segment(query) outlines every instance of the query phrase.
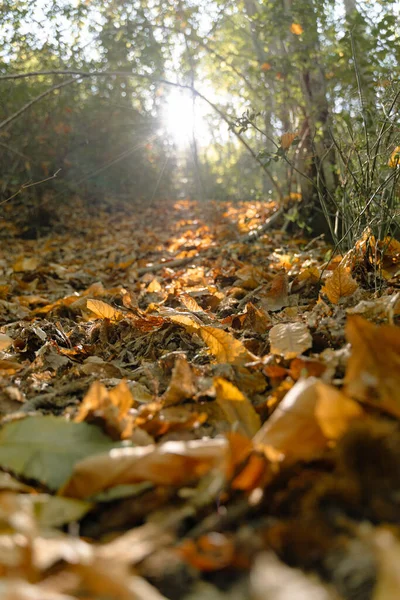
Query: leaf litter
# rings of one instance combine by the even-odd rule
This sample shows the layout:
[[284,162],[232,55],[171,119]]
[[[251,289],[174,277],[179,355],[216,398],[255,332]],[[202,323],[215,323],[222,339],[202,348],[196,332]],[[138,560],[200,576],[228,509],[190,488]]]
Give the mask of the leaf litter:
[[320,238],[312,242],[269,227],[278,223],[274,203],[166,202],[144,207],[104,205],[90,210],[71,200],[71,206],[57,208],[63,227],[34,241],[22,239],[13,228],[5,228],[0,265],[0,565],[2,598],[64,600],[76,598],[151,600],[298,598],[383,600],[400,596],[400,586],[395,558],[400,553],[400,334],[399,245],[395,240],[360,239],[348,255],[325,260],[331,248]]

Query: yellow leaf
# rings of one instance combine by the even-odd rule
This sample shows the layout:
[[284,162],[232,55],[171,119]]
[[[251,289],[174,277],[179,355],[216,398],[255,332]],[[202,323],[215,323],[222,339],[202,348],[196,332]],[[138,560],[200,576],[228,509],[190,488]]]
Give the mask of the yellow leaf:
[[93,312],[98,318],[113,320],[117,320],[122,317],[122,313],[116,310],[111,306],[104,302],[103,301],[90,299],[86,301],[87,308]]
[[304,30],[303,28],[300,24],[296,23],[292,23],[290,27],[290,31],[295,35],[300,35],[302,34]]
[[182,303],[189,311],[194,312],[204,312],[202,308],[197,302],[190,294],[186,293],[182,293],[179,297],[179,299]]
[[312,346],[312,338],[307,326],[302,323],[281,323],[271,328],[269,335],[271,346],[271,353],[281,355],[288,359],[289,358],[294,358]]
[[357,315],[348,316],[346,327],[346,337],[352,346],[352,352],[348,364],[345,379],[345,392],[350,396],[358,400],[378,407],[400,419],[400,327],[386,325],[378,326]]
[[395,147],[390,157],[388,162],[388,166],[392,168],[397,168],[400,164],[400,146],[396,146],[398,147]]
[[222,378],[215,378],[214,381],[217,402],[225,414],[227,421],[232,425],[236,425],[238,432],[250,438],[254,436],[261,426],[260,418],[250,401],[237,387],[228,381]]
[[340,263],[333,273],[333,275],[326,280],[325,286],[321,290],[333,304],[337,304],[342,297],[349,296],[353,294],[358,287],[358,285],[351,275],[351,270]]
[[287,150],[291,145],[294,140],[298,137],[298,133],[291,133],[290,132],[283,134],[281,137],[281,147],[285,150]]
[[199,333],[211,352],[215,357],[218,363],[229,363],[238,365],[255,360],[257,358],[246,349],[244,345],[232,335],[224,330],[208,326],[204,326],[199,329]]

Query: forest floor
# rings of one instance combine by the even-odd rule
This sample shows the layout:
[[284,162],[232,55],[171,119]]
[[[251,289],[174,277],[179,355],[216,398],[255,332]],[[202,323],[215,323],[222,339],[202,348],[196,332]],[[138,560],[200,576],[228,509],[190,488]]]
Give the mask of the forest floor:
[[16,213],[12,202],[2,207],[0,271],[0,596],[5,600],[65,600],[74,598],[104,600],[306,600],[353,599],[393,600],[400,597],[400,276],[400,243],[390,239],[378,245],[372,237],[359,240],[348,254],[329,260],[331,249],[323,239],[309,239],[283,231],[283,219],[259,230],[277,209],[273,203],[167,201],[145,206],[124,204],[87,208],[77,197],[53,213],[35,240],[35,218]]

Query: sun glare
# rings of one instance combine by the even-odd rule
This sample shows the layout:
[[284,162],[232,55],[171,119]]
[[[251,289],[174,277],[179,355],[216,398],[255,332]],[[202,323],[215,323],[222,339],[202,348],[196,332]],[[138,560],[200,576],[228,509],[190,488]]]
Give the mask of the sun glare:
[[208,129],[206,121],[200,112],[200,107],[198,102],[194,108],[191,93],[184,90],[174,90],[169,94],[164,112],[164,121],[167,132],[179,147],[184,147],[189,145],[193,137],[193,132],[198,142],[204,143],[208,137]]

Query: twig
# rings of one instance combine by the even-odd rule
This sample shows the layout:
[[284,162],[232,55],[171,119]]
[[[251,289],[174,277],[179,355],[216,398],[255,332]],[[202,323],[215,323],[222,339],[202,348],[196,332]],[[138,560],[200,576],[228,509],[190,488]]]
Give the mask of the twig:
[[61,169],[58,169],[53,175],[42,180],[35,182],[29,183],[29,182],[22,185],[17,192],[16,192],[11,196],[7,198],[0,202],[0,206],[6,203],[14,198],[18,195],[24,190],[31,187],[35,186],[53,179],[56,178]]
[[71,84],[79,80],[79,78],[72,78],[72,79],[65,81],[53,86],[37,96],[23,106],[17,111],[0,123],[0,129],[4,128],[17,118],[34,104],[39,101],[43,98],[56,90]]

